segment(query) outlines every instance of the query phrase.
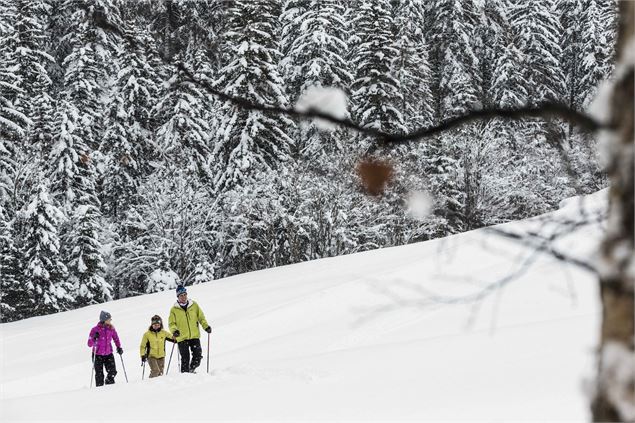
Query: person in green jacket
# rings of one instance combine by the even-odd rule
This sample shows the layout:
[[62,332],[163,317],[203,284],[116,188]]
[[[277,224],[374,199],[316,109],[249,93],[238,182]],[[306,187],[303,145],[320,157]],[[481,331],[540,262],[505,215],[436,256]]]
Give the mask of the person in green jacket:
[[157,377],[163,375],[163,371],[165,363],[165,341],[176,342],[172,335],[168,331],[164,330],[162,320],[160,316],[156,315],[151,318],[151,324],[147,331],[143,335],[140,346],[140,351],[142,363],[148,362],[150,369],[150,378]]
[[[206,332],[211,333],[211,327],[207,322],[203,312],[196,302],[188,299],[186,290],[184,286],[180,285],[176,288],[177,301],[171,309],[169,317],[169,327],[177,341],[181,358],[181,373],[193,372],[200,365],[202,357],[202,350],[200,342],[200,334],[198,326],[200,324]],[[190,349],[191,351],[191,362],[190,359]]]

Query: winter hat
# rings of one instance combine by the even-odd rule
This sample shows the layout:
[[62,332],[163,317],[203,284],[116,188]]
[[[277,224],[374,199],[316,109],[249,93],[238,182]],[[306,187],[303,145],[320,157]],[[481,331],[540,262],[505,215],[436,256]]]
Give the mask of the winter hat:
[[112,317],[110,313],[105,311],[101,311],[100,313],[100,317],[99,318],[100,322],[104,322]]
[[179,285],[176,289],[176,293],[177,297],[182,294],[187,292],[186,288],[182,285]]

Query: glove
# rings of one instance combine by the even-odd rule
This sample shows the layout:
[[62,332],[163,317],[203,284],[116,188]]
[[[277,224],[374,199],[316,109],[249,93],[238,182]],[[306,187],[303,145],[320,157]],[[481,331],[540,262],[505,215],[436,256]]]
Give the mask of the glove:
[[211,326],[209,326],[204,330],[208,333],[211,333],[212,331]]
[[180,336],[180,334],[179,330],[175,330],[173,333],[174,338],[176,338]]
[[99,332],[95,332],[94,336],[93,334],[93,339],[96,341],[99,337]]
[[120,347],[117,348],[117,353],[121,355],[123,354],[123,349]]
[[141,359],[142,363],[145,363],[147,359],[147,357],[148,356],[145,355],[141,356]]

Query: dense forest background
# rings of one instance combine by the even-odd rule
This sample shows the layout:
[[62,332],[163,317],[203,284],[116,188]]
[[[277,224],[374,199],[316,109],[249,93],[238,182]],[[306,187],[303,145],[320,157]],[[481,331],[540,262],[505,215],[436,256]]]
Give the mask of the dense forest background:
[[[349,117],[358,124],[393,133],[407,132],[482,108],[510,108],[556,100],[580,111],[587,107],[601,81],[611,76],[617,16],[617,0],[432,0],[234,0],[228,1],[0,0],[0,303],[3,322],[171,288],[178,282],[193,284],[248,271],[429,239],[535,215],[554,209],[566,197],[595,191],[606,185],[593,138],[564,123],[528,119],[521,121],[478,121],[407,146],[371,150],[373,140],[348,130],[319,131],[313,123],[294,121],[278,115],[248,110],[221,101],[185,76],[176,65],[181,64],[219,91],[261,104],[291,108],[310,87],[336,87],[347,93]],[[369,154],[389,158],[397,170],[390,189],[378,198],[366,196],[354,171],[357,160]],[[434,199],[431,213],[425,216],[408,213],[408,199],[419,192]]]

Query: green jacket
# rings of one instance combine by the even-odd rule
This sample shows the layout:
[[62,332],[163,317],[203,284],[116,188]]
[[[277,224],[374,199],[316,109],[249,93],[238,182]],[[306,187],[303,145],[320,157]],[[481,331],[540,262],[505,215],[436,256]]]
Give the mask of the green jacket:
[[204,329],[205,329],[209,326],[202,311],[196,302],[189,300],[186,311],[177,303],[171,308],[169,318],[169,329],[173,334],[177,329],[180,333],[177,342],[185,340],[201,338],[198,326],[199,322]]
[[143,356],[149,351],[148,357],[158,358],[162,358],[166,356],[165,349],[165,343],[167,339],[172,339],[172,335],[167,331],[162,329],[158,332],[151,330],[145,332],[142,338],[140,346],[140,355]]

